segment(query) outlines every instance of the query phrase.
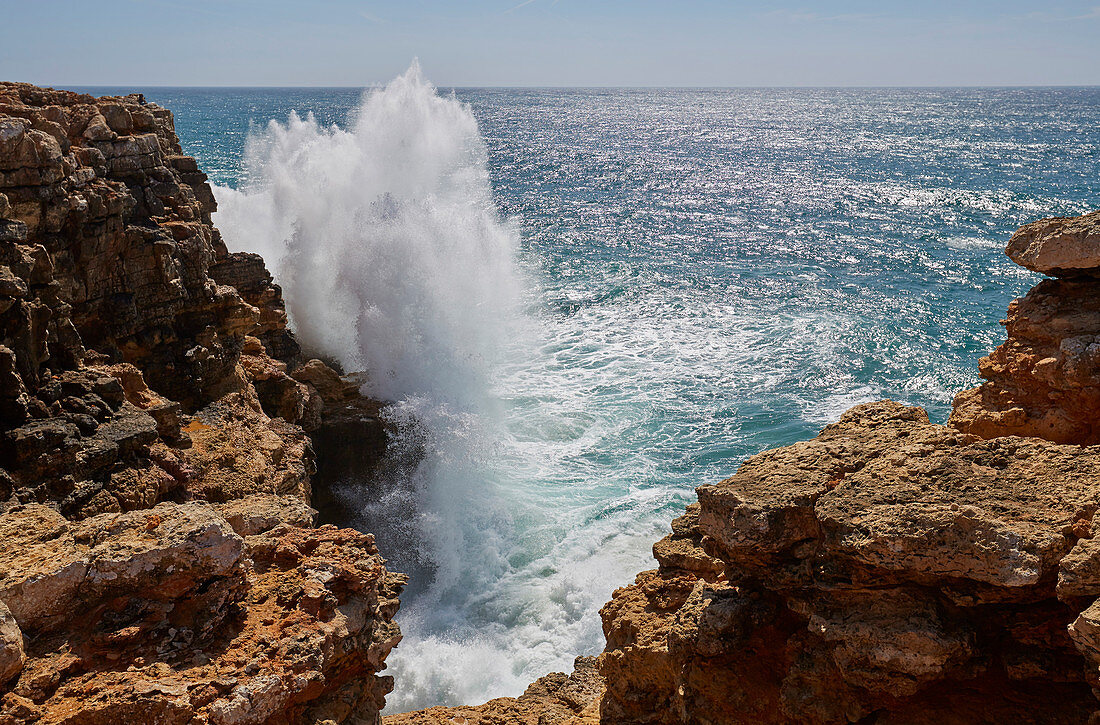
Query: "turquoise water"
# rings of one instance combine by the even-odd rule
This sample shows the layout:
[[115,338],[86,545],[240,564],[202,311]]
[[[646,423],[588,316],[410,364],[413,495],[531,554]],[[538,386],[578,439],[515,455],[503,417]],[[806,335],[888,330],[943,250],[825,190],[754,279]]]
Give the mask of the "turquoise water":
[[[399,504],[424,509],[406,529],[386,522],[394,509],[349,484],[392,566],[415,574],[400,620],[407,637],[392,660],[398,679],[392,710],[518,694],[530,680],[602,647],[597,610],[611,592],[651,565],[648,549],[700,484],[726,478],[746,455],[812,436],[852,404],[885,397],[925,406],[934,420],[945,420],[954,392],[977,383],[977,360],[1004,337],[998,322],[1009,302],[1037,281],[1002,255],[1004,243],[1019,224],[1042,216],[1075,214],[1100,206],[1100,89],[863,89],[577,90],[444,89],[472,112],[484,141],[484,165],[501,227],[494,234],[511,234],[522,308],[500,354],[477,360],[478,401],[459,401],[429,384],[407,386],[394,395],[431,420],[437,455]],[[225,201],[263,175],[262,165],[243,161],[248,134],[262,138],[267,121],[312,112],[321,129],[295,150],[310,154],[330,123],[350,128],[362,93],[347,89],[146,89],[147,97],[173,109],[184,149],[196,156]],[[227,210],[222,231],[251,224],[245,212]]]

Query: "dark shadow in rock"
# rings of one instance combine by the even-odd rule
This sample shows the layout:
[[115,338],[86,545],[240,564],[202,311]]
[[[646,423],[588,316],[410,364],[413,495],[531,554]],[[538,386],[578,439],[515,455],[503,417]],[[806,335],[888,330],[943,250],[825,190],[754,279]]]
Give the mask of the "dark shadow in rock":
[[408,425],[398,425],[387,419],[383,409],[373,416],[350,408],[327,418],[311,435],[317,459],[317,471],[313,479],[312,505],[318,512],[318,523],[348,527],[373,534],[389,569],[409,575],[404,598],[409,601],[425,589],[435,576],[435,566],[421,545],[417,524],[420,511],[419,471],[424,454],[423,433]]

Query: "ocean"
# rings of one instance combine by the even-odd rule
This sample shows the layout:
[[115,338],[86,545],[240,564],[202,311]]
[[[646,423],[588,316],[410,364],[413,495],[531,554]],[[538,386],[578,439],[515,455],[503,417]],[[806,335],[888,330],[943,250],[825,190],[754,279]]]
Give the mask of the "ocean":
[[638,572],[654,566],[649,550],[700,485],[730,476],[746,455],[811,437],[851,405],[886,397],[925,407],[934,421],[945,421],[955,392],[978,383],[977,362],[1004,338],[999,322],[1008,303],[1038,280],[1006,259],[1002,249],[1016,226],[1043,216],[1077,214],[1100,206],[1100,88],[910,89],[434,89],[415,67],[391,84],[371,89],[87,89],[97,93],[140,91],[173,111],[182,145],[209,175],[222,208],[214,217],[230,249],[261,251],[285,290],[293,325],[306,346],[369,374],[369,391],[394,401],[388,414],[422,462],[385,482],[347,479],[339,492],[356,525],[375,531],[391,568],[413,574],[398,620],[406,637],[388,661],[397,683],[387,712],[517,695],[534,679],[603,648],[598,609]]

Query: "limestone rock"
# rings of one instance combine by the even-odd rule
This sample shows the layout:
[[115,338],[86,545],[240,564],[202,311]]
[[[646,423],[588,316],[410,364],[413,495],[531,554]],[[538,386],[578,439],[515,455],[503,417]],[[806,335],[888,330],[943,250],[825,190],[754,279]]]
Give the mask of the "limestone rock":
[[1033,271],[1057,277],[1086,275],[1095,276],[1100,274],[1100,210],[1077,217],[1064,217],[1044,219],[1024,225],[1012,236],[1005,253],[1016,263]]
[[6,684],[22,670],[26,659],[22,632],[7,606],[0,602],[0,686]]
[[1069,629],[1100,583],[1091,537],[1093,516],[1100,504],[1100,451],[1036,439],[1004,438],[985,440],[928,421],[924,411],[886,401],[855,407],[815,439],[749,458],[732,479],[699,488],[698,530],[705,553],[723,565],[719,575],[709,560],[657,547],[661,570],[642,574],[632,586],[618,590],[602,612],[608,642],[601,669],[608,685],[602,708],[604,722],[826,723],[856,721],[880,712],[903,722],[1083,722],[1096,707],[1078,648],[1091,646],[1089,620],[1079,620],[1072,641]]
[[600,721],[599,705],[604,683],[599,674],[597,657],[577,657],[572,674],[552,673],[533,682],[519,698],[497,698],[480,706],[438,707],[396,715],[388,715],[382,718],[383,725],[497,725],[597,725]]
[[[371,536],[331,527],[313,528],[315,512],[309,505],[315,458],[307,429],[320,427],[323,401],[315,388],[290,376],[303,357],[288,327],[280,290],[257,255],[230,254],[209,219],[216,205],[206,177],[180,147],[171,113],[136,94],[102,98],[15,83],[0,86],[0,723],[91,725],[197,723],[375,722],[393,681],[378,674],[401,634],[392,620],[404,578],[387,571]],[[340,385],[339,409],[377,412],[377,404]]]
[[191,473],[185,485],[191,496],[215,502],[224,502],[258,493],[273,495],[294,495],[305,501],[310,499],[310,477],[316,468],[310,439],[301,428],[280,419],[269,419],[256,398],[245,393],[232,393],[200,410],[183,429],[193,444],[179,455]]
[[230,500],[215,507],[219,513],[233,528],[236,533],[242,536],[248,536],[264,533],[282,524],[310,529],[314,525],[317,512],[297,496],[281,496],[258,494],[243,498]]
[[1005,323],[1008,340],[978,364],[985,382],[979,387],[957,394],[950,423],[959,429],[986,438],[1009,435],[1036,436],[1057,442],[1090,445],[1100,443],[1100,296],[1100,250],[1100,210],[1080,217],[1048,219],[1023,226],[1009,242],[1008,255],[1028,268],[1067,278],[1043,281],[1022,298],[1011,303]]
[[[12,509],[0,516],[0,533],[7,545],[0,556],[0,600],[5,602],[23,630],[29,634],[40,634],[70,627],[86,617],[92,618],[83,624],[89,631],[100,624],[104,604],[123,596],[129,615],[156,602],[171,602],[176,606],[195,595],[203,601],[195,607],[204,617],[217,616],[218,607],[208,600],[228,597],[227,592],[244,584],[242,540],[207,506],[164,503],[150,509],[122,514],[101,514],[72,525],[52,509],[38,505]],[[202,592],[211,581],[222,582]]]
[[[23,630],[35,633],[23,670],[0,706],[0,717],[15,722],[113,724],[120,723],[257,723],[374,721],[393,682],[375,676],[400,635],[392,620],[404,578],[387,572],[370,536],[329,526],[310,530],[284,524],[241,540],[209,504],[162,504],[148,511],[95,517],[72,525],[46,507],[8,514],[0,524],[5,534],[18,535],[26,551],[4,558],[0,596],[10,603]],[[132,525],[139,515],[145,526]]]

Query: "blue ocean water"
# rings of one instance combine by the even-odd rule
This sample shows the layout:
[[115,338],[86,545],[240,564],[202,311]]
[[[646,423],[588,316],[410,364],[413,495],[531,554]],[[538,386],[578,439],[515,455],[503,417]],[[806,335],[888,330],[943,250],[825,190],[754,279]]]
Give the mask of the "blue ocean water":
[[[1003,256],[1004,243],[1019,224],[1042,216],[1076,214],[1100,206],[1100,88],[1012,89],[440,89],[471,111],[482,136],[495,211],[516,234],[515,264],[522,280],[525,329],[505,355],[484,362],[491,411],[479,410],[480,423],[445,429],[449,441],[430,477],[434,487],[477,501],[485,516],[447,516],[462,503],[443,495],[426,524],[452,547],[453,560],[409,541],[380,544],[395,568],[431,572],[431,565],[461,569],[447,581],[413,583],[400,615],[406,638],[392,659],[398,679],[392,711],[439,703],[475,702],[521,692],[526,683],[552,669],[568,670],[573,656],[598,652],[602,642],[597,611],[613,590],[650,565],[649,549],[700,484],[724,479],[749,454],[807,438],[855,403],[887,397],[926,407],[934,420],[945,420],[954,393],[977,382],[977,360],[1001,341],[1004,308],[1038,279]],[[228,200],[263,168],[244,161],[247,138],[264,135],[267,122],[312,112],[319,126],[352,127],[363,94],[357,89],[149,89],[146,97],[173,109],[181,141]],[[222,231],[250,223],[238,213]],[[316,138],[297,149],[308,155]]]

